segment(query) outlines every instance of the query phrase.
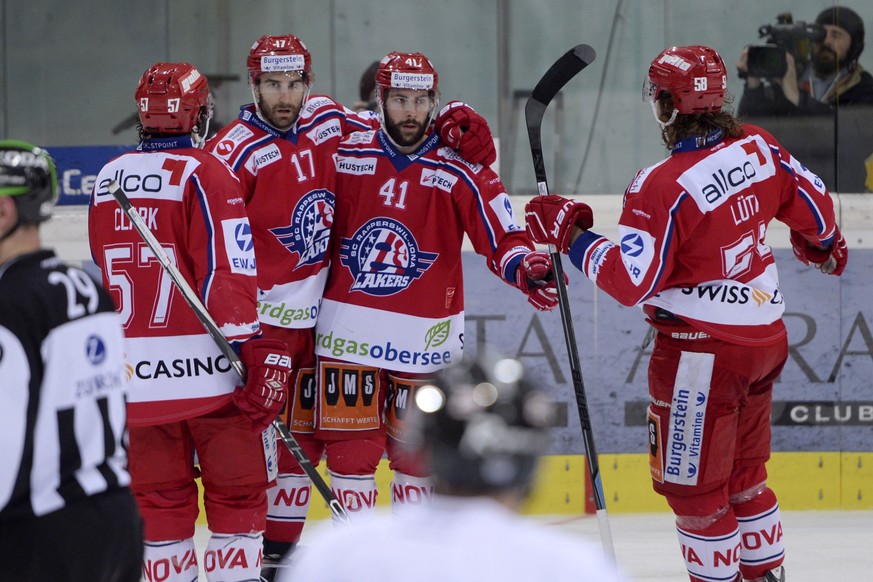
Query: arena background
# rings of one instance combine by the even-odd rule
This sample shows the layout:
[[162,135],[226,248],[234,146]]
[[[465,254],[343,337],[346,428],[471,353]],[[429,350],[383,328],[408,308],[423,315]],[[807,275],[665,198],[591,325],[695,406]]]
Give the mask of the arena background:
[[[595,230],[611,235],[620,207],[620,195],[636,169],[665,157],[649,108],[640,102],[640,87],[649,61],[667,45],[705,43],[714,47],[725,57],[730,74],[743,46],[759,42],[758,27],[776,22],[776,14],[791,11],[795,19],[812,21],[828,1],[721,2],[688,0],[632,1],[565,0],[350,0],[304,1],[256,0],[123,1],[1,0],[0,5],[0,135],[46,145],[60,163],[63,205],[45,229],[46,241],[71,261],[89,262],[84,205],[97,170],[109,159],[136,143],[133,92],[143,69],[159,60],[192,62],[210,78],[217,102],[217,126],[231,121],[240,105],[251,100],[244,69],[247,50],[259,35],[293,32],[305,40],[313,55],[316,89],[349,104],[356,99],[360,72],[390,50],[422,51],[433,60],[440,74],[442,101],[463,98],[488,118],[501,145],[498,166],[518,212],[535,186],[522,116],[524,99],[547,67],[568,48],[584,42],[597,49],[598,59],[567,86],[545,114],[543,140],[552,191],[580,196],[595,207]],[[777,250],[793,352],[774,393],[772,482],[785,509],[873,509],[873,336],[869,328],[873,310],[867,287],[873,256],[870,251],[872,200],[865,193],[873,184],[869,171],[873,149],[873,113],[863,111],[839,111],[834,117],[793,121],[765,119],[754,121],[772,130],[796,156],[825,179],[840,207],[840,221],[850,246],[849,268],[841,279],[824,277],[793,260],[785,232],[775,227],[767,241]],[[645,425],[647,353],[638,348],[647,328],[639,310],[622,308],[570,268],[570,297],[609,511],[666,511],[666,505],[649,490]],[[518,293],[488,274],[481,257],[466,255],[467,345],[473,350],[484,343],[522,359],[566,407],[565,424],[556,430],[530,510],[539,513],[574,513],[586,509],[581,437],[559,316],[535,313]],[[868,32],[873,30],[873,11],[858,2],[851,6],[863,14]],[[732,75],[728,88],[739,98],[743,82]],[[873,68],[873,49],[867,49],[860,62]],[[385,493],[388,471],[379,472]]]
[[[873,313],[868,284],[873,262],[870,227],[873,220],[873,196],[860,194],[834,196],[850,250],[849,266],[841,278],[827,277],[793,259],[786,229],[774,222],[768,235],[779,265],[791,351],[789,361],[775,389],[772,422],[774,455],[769,465],[770,481],[785,509],[873,509],[873,336],[870,329]],[[608,509],[614,512],[667,511],[666,504],[650,490],[645,419],[647,402],[646,369],[649,351],[639,348],[648,327],[639,308],[626,308],[599,291],[565,260],[570,281],[569,295]],[[483,345],[519,358],[562,405],[560,426],[554,430],[549,456],[544,460],[529,512],[568,515],[594,509],[584,483],[586,473],[579,420],[559,313],[537,313],[519,292],[489,273],[483,258],[470,251],[464,253],[466,317],[465,345],[475,351]],[[62,257],[90,263],[86,237],[86,206],[59,207],[56,217],[45,226],[45,243],[59,249]],[[595,230],[616,239],[614,227],[622,205],[620,195],[580,196],[595,209]],[[390,472],[384,466],[377,477],[386,503]],[[514,212],[520,221],[527,196],[513,197]],[[321,518],[329,515],[326,508],[314,503],[311,510]]]

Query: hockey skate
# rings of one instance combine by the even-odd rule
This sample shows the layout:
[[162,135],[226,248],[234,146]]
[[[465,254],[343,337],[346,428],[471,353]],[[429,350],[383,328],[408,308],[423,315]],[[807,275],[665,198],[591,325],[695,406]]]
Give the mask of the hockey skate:
[[752,581],[746,581],[749,582],[786,582],[785,571],[784,566],[778,566],[772,569],[767,572],[763,578],[759,578]]
[[267,541],[265,545],[260,574],[261,582],[274,582],[280,568],[288,567],[290,557],[297,548],[297,543],[289,543],[273,542]]

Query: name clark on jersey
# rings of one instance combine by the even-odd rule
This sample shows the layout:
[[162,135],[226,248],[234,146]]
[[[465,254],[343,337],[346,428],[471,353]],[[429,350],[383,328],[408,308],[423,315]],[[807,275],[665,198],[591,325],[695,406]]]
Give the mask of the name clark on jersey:
[[[140,215],[149,229],[153,232],[158,229],[157,216],[158,208],[148,207],[138,207],[133,210]],[[135,230],[132,222],[128,215],[119,208],[114,210],[114,231],[124,231]]]

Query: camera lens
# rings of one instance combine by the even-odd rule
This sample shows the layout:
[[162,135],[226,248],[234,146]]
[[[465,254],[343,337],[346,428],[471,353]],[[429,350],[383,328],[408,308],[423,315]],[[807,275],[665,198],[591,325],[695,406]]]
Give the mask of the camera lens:
[[774,45],[749,46],[748,59],[748,76],[767,78],[780,78],[784,76],[787,71],[787,62],[785,53],[783,49]]

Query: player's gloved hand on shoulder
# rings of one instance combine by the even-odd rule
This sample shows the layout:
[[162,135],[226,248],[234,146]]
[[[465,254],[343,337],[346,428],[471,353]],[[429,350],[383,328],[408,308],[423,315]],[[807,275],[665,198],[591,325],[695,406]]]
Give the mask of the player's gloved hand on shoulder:
[[267,428],[275,419],[285,404],[288,387],[289,372],[291,368],[291,358],[284,341],[268,339],[250,339],[243,344],[240,353],[240,358],[247,370],[247,380],[245,386],[238,386],[233,393],[233,400],[237,407],[252,420],[254,431],[260,432]]
[[453,149],[457,150],[463,159],[471,163],[489,166],[496,160],[496,151],[491,131],[486,120],[467,104],[457,100],[450,102],[440,110],[435,119],[435,127],[443,142]]
[[[552,260],[548,253],[540,251],[533,251],[524,256],[516,271],[516,285],[528,296],[528,302],[540,311],[552,311],[558,304],[558,298],[556,284],[552,271]],[[569,282],[565,273],[564,278],[565,285]]]
[[568,253],[574,228],[578,227],[583,231],[590,229],[593,224],[593,210],[585,203],[555,195],[536,196],[525,205],[526,223],[526,229],[530,237],[536,242],[542,244],[552,244],[562,253]]
[[839,276],[843,273],[847,263],[848,253],[847,242],[837,226],[835,230],[833,242],[830,248],[825,248],[811,243],[801,234],[795,230],[790,230],[790,239],[793,251],[797,259],[807,265],[812,265],[824,273]]

